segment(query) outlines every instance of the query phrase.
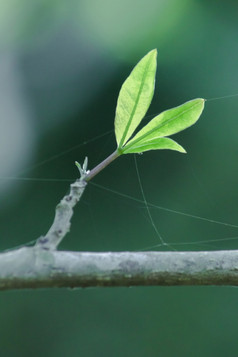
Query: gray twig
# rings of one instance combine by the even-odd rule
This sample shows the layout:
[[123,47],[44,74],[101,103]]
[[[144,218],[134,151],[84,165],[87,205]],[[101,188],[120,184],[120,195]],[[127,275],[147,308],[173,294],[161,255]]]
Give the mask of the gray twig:
[[81,177],[72,184],[70,186],[70,191],[68,195],[64,196],[60,203],[56,207],[55,217],[52,225],[46,235],[40,237],[37,241],[35,245],[45,250],[53,250],[57,249],[58,245],[69,231],[71,223],[71,219],[73,215],[73,210],[74,206],[78,203],[86,187],[87,183],[85,180],[86,175],[88,175],[87,167],[88,161],[86,156],[84,163],[82,167],[77,161],[76,164],[79,170]]
[[81,252],[70,252],[43,250],[38,246],[33,247],[26,247],[0,254],[0,290],[31,288],[65,287],[69,288],[90,287],[140,286],[152,286],[159,285],[163,286],[182,285],[231,285],[238,286],[238,251],[185,252],[109,252],[103,253]]

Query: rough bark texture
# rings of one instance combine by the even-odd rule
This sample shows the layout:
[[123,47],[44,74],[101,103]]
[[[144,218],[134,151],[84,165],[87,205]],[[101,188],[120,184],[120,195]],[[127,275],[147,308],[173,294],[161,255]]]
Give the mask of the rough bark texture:
[[39,238],[36,244],[40,246],[46,250],[52,250],[57,249],[57,247],[68,232],[70,231],[71,219],[73,215],[73,209],[80,199],[84,191],[87,184],[84,180],[79,179],[70,185],[70,191],[68,195],[64,196],[56,208],[54,221],[53,221],[52,225],[46,235]]
[[46,250],[38,246],[33,247],[26,247],[0,254],[0,290],[32,288],[65,287],[69,288],[90,287],[145,286],[206,285],[238,285],[238,251],[185,252],[109,252],[103,253],[81,252],[69,252]]

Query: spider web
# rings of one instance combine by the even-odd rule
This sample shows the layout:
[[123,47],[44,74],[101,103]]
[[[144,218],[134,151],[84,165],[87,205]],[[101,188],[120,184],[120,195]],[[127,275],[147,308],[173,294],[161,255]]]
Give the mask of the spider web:
[[[93,182],[88,185],[109,193],[111,197],[116,196],[127,201],[131,201],[136,209],[142,210],[146,221],[153,231],[153,244],[147,246],[139,247],[135,250],[158,250],[162,249],[171,250],[180,250],[181,247],[191,248],[201,246],[206,247],[210,247],[217,249],[217,243],[237,241],[238,239],[238,233],[231,236],[221,237],[214,236],[209,239],[206,235],[204,239],[192,241],[181,241],[171,242],[161,230],[160,225],[158,222],[158,217],[161,211],[171,216],[171,224],[173,224],[173,216],[178,216],[183,217],[189,220],[195,220],[215,226],[222,226],[227,228],[231,228],[235,230],[238,228],[238,224],[231,223],[222,221],[208,217],[205,217],[188,212],[175,209],[172,207],[164,207],[157,204],[159,202],[152,202],[148,201],[136,156],[135,154],[134,159],[134,165],[141,196],[140,198],[135,197],[109,187]],[[72,151],[106,137],[114,132],[111,130],[67,149],[60,153],[47,158],[20,172],[17,176],[0,178],[0,180],[8,180],[31,181],[46,183],[49,182],[73,182],[76,178],[47,178],[22,176],[36,168],[37,168],[54,161],[62,157]],[[238,96],[237,94],[227,96],[208,99],[209,101]],[[35,240],[25,243],[20,246],[30,245],[34,244]]]

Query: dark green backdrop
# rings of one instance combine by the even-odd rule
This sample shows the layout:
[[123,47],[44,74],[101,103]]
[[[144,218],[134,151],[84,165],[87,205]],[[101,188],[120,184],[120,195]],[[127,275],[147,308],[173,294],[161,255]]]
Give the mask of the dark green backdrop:
[[[0,177],[17,177],[66,179],[75,180],[78,174],[73,162],[88,156],[90,169],[115,149],[115,141],[112,129],[117,96],[121,85],[139,59],[153,48],[158,48],[158,66],[156,92],[148,116],[197,97],[210,98],[238,93],[238,27],[237,23],[238,3],[234,1],[145,0],[59,1],[42,0],[30,2],[23,0],[21,5],[7,2],[0,4]],[[167,356],[237,356],[238,289],[230,287],[161,287],[131,288],[21,291],[1,292],[0,297],[0,356],[58,356],[104,356]],[[147,201],[157,205],[214,220],[237,224],[238,168],[238,96],[215,101],[207,101],[203,116],[196,125],[174,138],[188,151],[187,155],[166,151],[145,153],[136,157]],[[74,215],[71,231],[59,248],[67,250],[113,251],[140,250],[160,243],[150,222],[144,205],[96,187],[91,184],[87,189]],[[19,181],[8,178],[0,181],[0,249],[4,250],[35,239],[47,231],[53,218],[55,206],[68,189],[69,181]],[[155,223],[164,240],[177,250],[237,249],[238,245],[237,229],[153,208],[151,212]],[[139,199],[141,195],[133,157],[128,155],[119,159],[94,179],[95,183]],[[223,238],[237,237],[231,241]],[[105,136],[94,139],[107,132]]]

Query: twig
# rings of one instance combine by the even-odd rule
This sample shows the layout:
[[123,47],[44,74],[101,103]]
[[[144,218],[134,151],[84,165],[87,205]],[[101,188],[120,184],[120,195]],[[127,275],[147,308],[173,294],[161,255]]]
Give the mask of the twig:
[[57,249],[58,245],[69,231],[71,223],[71,219],[73,215],[73,210],[74,206],[78,203],[86,187],[87,183],[85,180],[86,175],[88,175],[90,171],[87,171],[88,160],[86,156],[84,163],[82,167],[77,161],[76,164],[80,172],[80,178],[70,185],[70,191],[68,195],[64,196],[60,203],[56,207],[55,217],[52,225],[46,235],[39,238],[36,243],[36,246],[42,249],[47,250],[53,250]]
[[163,286],[182,285],[229,285],[238,286],[238,251],[185,252],[109,252],[103,253],[81,252],[67,252],[44,250],[38,246],[30,248],[26,247],[0,254],[0,290],[32,288],[66,287],[68,288],[91,287],[141,286],[152,286],[159,285]]

